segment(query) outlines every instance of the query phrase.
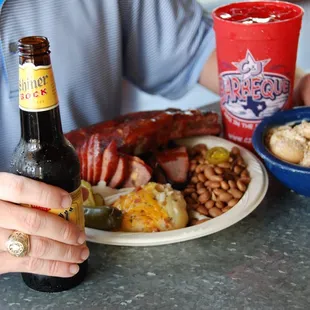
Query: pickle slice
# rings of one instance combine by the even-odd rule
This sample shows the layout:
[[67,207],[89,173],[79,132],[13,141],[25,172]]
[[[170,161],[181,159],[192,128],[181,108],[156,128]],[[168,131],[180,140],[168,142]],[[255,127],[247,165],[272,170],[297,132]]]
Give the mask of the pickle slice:
[[217,164],[228,161],[230,154],[228,150],[223,147],[214,147],[210,149],[209,149],[206,154],[206,158],[209,164]]
[[96,193],[94,194],[93,194],[96,206],[100,206],[104,204],[104,200],[103,198],[100,194]]
[[95,200],[93,195],[92,188],[91,184],[87,182],[84,180],[82,180],[81,183],[82,190],[83,196],[83,205],[85,206],[92,207],[96,206]]
[[83,206],[84,212],[85,222],[85,226],[91,228],[108,231],[117,230],[121,227],[122,221],[123,216],[122,211],[114,207],[108,206],[103,206],[89,207]]

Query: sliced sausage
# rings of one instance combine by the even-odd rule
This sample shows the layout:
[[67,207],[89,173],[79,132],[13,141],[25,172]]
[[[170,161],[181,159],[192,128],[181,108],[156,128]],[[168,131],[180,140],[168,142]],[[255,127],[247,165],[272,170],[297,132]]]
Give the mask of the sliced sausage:
[[156,159],[159,164],[165,173],[169,180],[175,183],[184,183],[187,179],[189,168],[189,159],[186,147],[184,145],[179,147],[165,150],[156,154]]
[[118,164],[116,170],[109,183],[108,186],[112,188],[117,188],[124,182],[126,177],[127,177],[128,165],[126,158],[124,156],[120,155],[118,160]]
[[93,169],[94,151],[94,135],[92,135],[89,140],[89,142],[87,148],[87,177],[86,181],[87,181],[92,184],[93,184]]
[[80,149],[80,153],[81,171],[81,177],[83,180],[87,180],[87,162],[87,151],[88,141],[90,140],[85,140],[85,141],[81,147]]
[[100,180],[101,173],[102,171],[102,167],[103,153],[100,146],[99,134],[94,134],[94,144],[93,151],[94,149],[93,158],[93,178],[92,182],[95,186]]
[[152,169],[152,179],[153,181],[161,184],[165,184],[168,183],[167,177],[166,176],[163,170],[160,166],[156,160],[156,158],[153,153],[150,157],[146,158],[146,162]]
[[123,184],[122,185],[123,188],[130,187],[138,187],[147,184],[150,180],[152,176],[152,170],[144,161],[139,158],[135,156],[125,155],[124,153],[124,157],[126,158],[128,165],[128,175]]
[[116,143],[113,139],[108,145],[104,151],[103,154],[102,165],[102,169],[100,179],[101,181],[105,181],[108,184],[110,180],[115,172],[118,164],[119,156]]
[[158,183],[163,184],[169,183],[165,174],[162,168],[158,165],[157,165],[153,171],[153,177],[154,181]]

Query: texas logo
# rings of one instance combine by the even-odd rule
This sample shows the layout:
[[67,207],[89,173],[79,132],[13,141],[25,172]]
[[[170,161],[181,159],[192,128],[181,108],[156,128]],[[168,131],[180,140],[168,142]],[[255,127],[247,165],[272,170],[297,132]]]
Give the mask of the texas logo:
[[222,107],[228,111],[232,115],[241,120],[244,120],[257,122],[281,109],[287,103],[291,85],[289,79],[283,75],[275,73],[265,72],[265,66],[269,63],[271,59],[260,60],[256,60],[249,50],[248,50],[244,59],[239,62],[231,62],[236,69],[235,71],[225,71],[220,74],[220,81],[221,103]]

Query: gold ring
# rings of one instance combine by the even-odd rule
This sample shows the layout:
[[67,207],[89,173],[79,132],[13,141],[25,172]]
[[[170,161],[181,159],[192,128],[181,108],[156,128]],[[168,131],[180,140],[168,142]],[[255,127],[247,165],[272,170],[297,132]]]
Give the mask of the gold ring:
[[7,251],[12,255],[16,257],[21,257],[25,256],[29,253],[30,247],[30,240],[29,235],[26,234],[18,231],[14,231],[9,237],[6,243]]

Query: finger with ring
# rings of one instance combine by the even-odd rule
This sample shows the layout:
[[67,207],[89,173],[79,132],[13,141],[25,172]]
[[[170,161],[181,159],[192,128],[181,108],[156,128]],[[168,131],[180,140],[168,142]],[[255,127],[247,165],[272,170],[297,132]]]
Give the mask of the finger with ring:
[[14,231],[9,237],[6,243],[7,251],[12,255],[16,257],[23,257],[27,255],[29,253],[30,249],[30,240],[29,235],[19,231]]
[[19,247],[20,244],[16,244],[11,236],[16,236],[16,232],[12,230],[4,229],[0,227],[0,252],[7,252],[16,257],[21,257],[24,253],[24,256],[38,258],[42,259],[59,261],[77,263],[81,263],[88,258],[89,254],[89,248],[85,245],[80,245],[78,246],[65,244],[60,242],[56,241],[50,239],[32,235],[29,235],[28,246],[28,253],[22,251]]

